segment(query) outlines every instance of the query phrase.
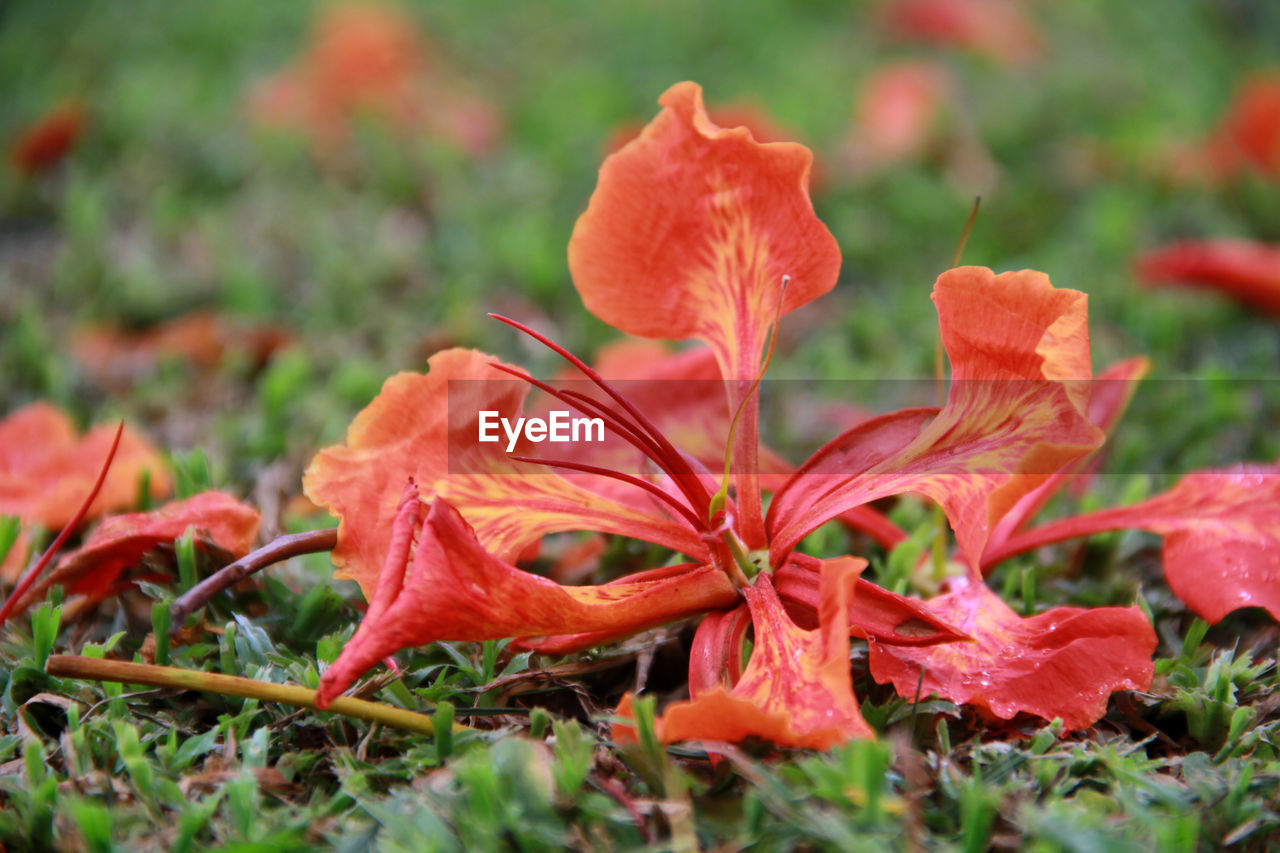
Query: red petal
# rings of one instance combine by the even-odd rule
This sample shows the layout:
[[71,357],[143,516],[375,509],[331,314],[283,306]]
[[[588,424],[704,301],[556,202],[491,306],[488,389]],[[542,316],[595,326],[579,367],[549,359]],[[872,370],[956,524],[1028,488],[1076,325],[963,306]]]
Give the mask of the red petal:
[[258,533],[259,512],[222,492],[208,491],[187,499],[170,503],[154,511],[111,516],[101,522],[79,548],[62,557],[55,570],[39,580],[17,605],[17,613],[43,598],[52,586],[61,584],[68,594],[83,595],[92,600],[104,598],[126,585],[121,576],[130,568],[139,564],[145,554],[180,537],[191,527],[196,531],[196,544],[203,549],[218,549],[233,559],[248,553]]
[[1144,284],[1190,283],[1219,290],[1249,305],[1280,315],[1280,246],[1237,240],[1220,240],[1201,242],[1190,241],[1173,244],[1141,254],[1137,262],[1137,274]]
[[1164,536],[1164,570],[1172,591],[1206,621],[1216,623],[1238,607],[1259,606],[1280,620],[1280,463],[1269,465],[1241,465],[1227,469],[1189,473],[1171,490],[1130,507],[1111,509],[1050,523],[1015,536],[991,557],[991,564],[1045,544],[1109,530],[1139,528]]
[[698,740],[739,741],[755,735],[779,745],[825,749],[854,738],[869,738],[875,735],[861,715],[853,690],[849,665],[847,614],[858,574],[865,568],[865,561],[847,558],[829,562],[822,575],[822,603],[819,630],[807,631],[798,628],[787,615],[767,573],[760,575],[753,586],[744,589],[755,633],[752,655],[740,680],[730,690],[718,684],[700,690],[692,700],[669,705],[658,724],[658,735],[663,741]]
[[945,67],[932,63],[907,61],[891,64],[878,69],[863,83],[857,116],[854,144],[866,150],[866,155],[877,166],[919,156],[936,137],[940,117],[950,91],[950,77]]
[[389,379],[376,399],[352,421],[345,443],[317,453],[303,478],[306,495],[341,519],[334,561],[343,569],[337,576],[357,580],[368,598],[373,592],[387,553],[387,542],[404,483],[412,476],[427,502],[438,494],[447,495],[474,527],[484,545],[505,559],[515,559],[526,547],[551,531],[586,529],[638,537],[701,557],[707,548],[682,519],[678,524],[653,506],[658,502],[635,490],[611,497],[589,490],[591,478],[567,479],[539,466],[523,466],[509,459],[499,444],[478,444],[478,412],[494,410],[504,417],[518,416],[529,386],[494,369],[488,356],[469,350],[447,350],[430,358],[428,375],[403,373]]
[[959,704],[969,704],[987,716],[1008,720],[1023,711],[1049,720],[1061,716],[1067,730],[1085,729],[1105,713],[1109,694],[1122,689],[1147,690],[1154,670],[1151,657],[1157,644],[1154,630],[1140,608],[1056,608],[1029,618],[1021,618],[981,582],[961,579],[959,588],[926,603],[938,617],[956,624],[976,639],[976,643],[957,643],[919,648],[870,644],[870,664],[873,677],[880,683],[892,682],[899,695],[909,699],[934,693]]
[[638,336],[664,339],[701,338],[714,349],[724,377],[755,379],[784,276],[791,275],[783,310],[792,311],[834,287],[840,262],[838,245],[813,212],[807,189],[812,154],[797,143],[758,144],[746,128],[721,129],[707,117],[698,85],[683,82],[669,89],[659,101],[667,108],[645,129],[640,138],[606,161],[587,210],[577,222],[568,252],[573,279],[589,310],[618,329]]
[[1043,52],[1043,39],[1022,6],[1012,0],[892,0],[886,8],[885,21],[891,34],[901,39],[954,46],[969,49],[1010,65],[1024,64],[1035,60]]
[[[322,679],[318,701],[322,707],[378,661],[400,649],[441,640],[483,640],[510,637],[550,635],[584,631],[636,632],[702,611],[728,607],[737,601],[737,593],[722,572],[707,566],[689,566],[655,580],[623,582],[596,587],[564,587],[506,564],[487,552],[457,510],[440,498],[432,503],[410,568],[391,559],[380,574],[369,612],[349,644]],[[404,554],[390,551],[394,559]]]
[[[35,403],[18,410],[0,422],[0,514],[18,515],[26,524],[39,524],[48,529],[60,529],[73,517],[88,494],[115,435],[116,425],[99,425],[78,439],[69,418],[48,403]],[[170,489],[170,476],[162,458],[143,438],[126,428],[104,486],[88,511],[88,517],[135,505],[139,497],[138,489],[144,470],[149,476],[151,497],[162,498]]]
[[1271,176],[1280,177],[1280,73],[1273,72],[1254,76],[1245,80],[1237,92],[1228,111],[1210,144],[1211,149],[1221,164],[1227,168],[1246,165]]
[[1080,292],[1054,288],[1043,274],[1028,270],[997,275],[982,267],[961,267],[940,275],[934,293],[943,341],[952,364],[952,384],[943,410],[909,410],[875,419],[836,438],[807,461],[773,499],[767,520],[773,565],[779,565],[798,541],[830,518],[881,497],[911,491],[923,493],[943,505],[963,551],[976,564],[993,526],[1019,499],[1061,469],[1100,445],[1104,435],[1088,421],[1090,365],[1086,297]]
[[71,150],[82,134],[87,120],[86,111],[79,102],[69,101],[57,106],[26,130],[13,146],[11,153],[11,161],[16,171],[22,174],[30,175],[45,171],[55,165]]
[[[1088,413],[1089,421],[1109,435],[1128,406],[1139,381],[1150,371],[1150,361],[1143,357],[1136,357],[1114,364],[1092,383]],[[997,524],[988,541],[983,559],[984,572],[990,564],[985,554],[999,547],[1021,528],[1070,480],[1074,489],[1083,489],[1091,479],[1091,471],[1103,451],[1099,450],[1065,471],[1053,475],[1022,497]]]
[[[961,630],[936,617],[921,601],[893,593],[860,577],[848,612],[848,623],[851,636],[897,645],[928,645],[970,639]],[[825,561],[794,553],[786,565],[776,572],[774,580],[776,589],[794,622],[802,628],[816,628],[822,599],[820,581],[825,565],[834,561]]]

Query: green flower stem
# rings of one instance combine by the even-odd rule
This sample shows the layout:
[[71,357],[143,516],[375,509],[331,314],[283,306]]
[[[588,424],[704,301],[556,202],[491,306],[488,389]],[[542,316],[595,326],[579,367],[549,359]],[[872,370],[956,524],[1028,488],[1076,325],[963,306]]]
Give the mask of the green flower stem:
[[[53,655],[48,658],[45,671],[52,676],[200,691],[280,703],[316,709],[316,691],[312,689],[190,669],[97,659],[73,655]],[[432,719],[425,715],[379,703],[347,697],[338,697],[324,710],[347,716],[432,736],[435,730]],[[465,730],[466,726],[454,724],[454,731]]]

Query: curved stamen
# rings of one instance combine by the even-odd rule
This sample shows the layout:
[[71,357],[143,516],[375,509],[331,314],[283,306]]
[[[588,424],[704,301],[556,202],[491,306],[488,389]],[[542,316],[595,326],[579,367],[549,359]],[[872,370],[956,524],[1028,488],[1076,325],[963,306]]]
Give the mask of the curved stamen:
[[638,477],[609,469],[588,464],[565,460],[512,455],[510,458],[517,461],[562,468],[608,477],[643,489],[661,500],[668,506],[680,513],[699,534],[706,530],[706,526],[693,511],[681,503],[673,496],[656,485]]

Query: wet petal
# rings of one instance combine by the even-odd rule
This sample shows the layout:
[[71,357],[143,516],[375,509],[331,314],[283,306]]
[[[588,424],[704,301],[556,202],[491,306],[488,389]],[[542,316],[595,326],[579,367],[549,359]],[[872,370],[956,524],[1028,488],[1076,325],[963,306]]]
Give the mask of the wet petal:
[[[369,612],[354,637],[322,679],[320,697],[325,704],[381,659],[401,649],[442,640],[481,640],[526,636],[531,637],[583,632],[632,633],[706,610],[724,608],[737,601],[737,594],[723,573],[708,566],[690,565],[677,572],[669,570],[655,579],[628,580],[596,587],[566,587],[523,571],[494,557],[483,547],[459,512],[441,498],[432,502],[410,566],[391,559],[380,574]],[[404,548],[388,553],[394,558],[404,557]]]
[[[744,588],[755,636],[751,657],[740,679],[729,689],[718,683],[698,690],[692,700],[670,705],[657,723],[657,734],[663,741],[698,740],[739,741],[752,736],[766,739],[778,745],[824,749],[855,738],[869,738],[875,735],[861,715],[851,682],[847,614],[858,574],[865,568],[865,561],[849,558],[829,562],[822,575],[822,601],[819,630],[803,631],[790,620],[766,573],[752,587]],[[623,716],[629,706],[625,698],[617,713]]]
[[774,497],[767,521],[771,545],[771,561],[777,566],[805,534],[841,513],[881,497],[910,491],[922,493],[942,504],[963,551],[976,564],[992,528],[1021,497],[1101,444],[1105,435],[1087,419],[1091,372],[1087,323],[1087,297],[1076,291],[1054,288],[1045,275],[1029,270],[996,275],[982,267],[961,267],[940,275],[934,292],[942,338],[952,365],[952,381],[946,405],[940,412],[918,408],[884,416],[850,430],[817,452]]
[[1196,285],[1218,290],[1247,304],[1280,316],[1280,246],[1240,240],[1198,241],[1181,242],[1143,253],[1137,261],[1137,273],[1143,283],[1149,285],[1180,283]]
[[1150,623],[1139,607],[1074,608],[1062,606],[1026,619],[1019,616],[981,582],[961,578],[959,588],[926,602],[933,613],[968,632],[977,641],[916,648],[871,643],[870,664],[873,677],[880,683],[892,682],[899,695],[909,699],[934,693],[953,702],[970,705],[988,717],[1008,720],[1022,711],[1049,720],[1060,716],[1069,731],[1088,727],[1105,713],[1109,694],[1122,689],[1146,690],[1151,683],[1156,636]]
[[1199,615],[1214,624],[1239,607],[1264,607],[1273,617],[1280,620],[1280,463],[1268,465],[1247,465],[1190,473],[1170,490],[1133,506],[1104,510],[1043,525],[1014,537],[992,556],[991,564],[1042,545],[1104,531],[1137,528],[1164,536],[1164,571],[1172,591]]
[[[26,523],[57,530],[69,522],[89,493],[114,438],[116,425],[99,425],[79,438],[69,418],[48,403],[33,403],[0,420],[0,514],[17,515]],[[169,471],[160,455],[139,435],[126,427],[106,481],[88,513],[88,517],[136,505],[142,474],[147,472],[151,497],[160,499],[170,491]]]
[[144,555],[179,538],[190,528],[194,528],[196,545],[203,550],[216,551],[228,561],[248,553],[256,538],[260,519],[257,510],[222,492],[208,491],[148,512],[117,515],[106,518],[96,527],[79,548],[62,557],[54,570],[39,580],[18,603],[16,613],[43,599],[53,585],[62,585],[68,594],[85,596],[92,601],[107,597],[130,583],[124,576],[129,569],[140,564]]

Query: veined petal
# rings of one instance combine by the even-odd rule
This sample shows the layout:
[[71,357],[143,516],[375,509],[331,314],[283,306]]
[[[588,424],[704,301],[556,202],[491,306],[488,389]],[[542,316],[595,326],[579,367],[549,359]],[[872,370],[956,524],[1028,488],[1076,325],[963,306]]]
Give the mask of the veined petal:
[[[857,738],[871,738],[875,735],[863,718],[853,691],[849,663],[847,614],[858,574],[865,568],[865,561],[850,558],[829,562],[822,575],[822,601],[819,630],[803,631],[790,620],[766,573],[759,576],[755,584],[744,589],[756,637],[751,657],[739,681],[729,689],[718,683],[698,691],[692,700],[670,705],[657,723],[657,734],[663,741],[698,740],[738,741],[755,735],[779,745],[823,749]],[[625,699],[618,712],[623,716],[630,704]]]
[[[983,558],[984,572],[991,564],[985,554],[999,547],[1020,529],[1071,479],[1073,491],[1086,486],[1103,450],[1099,450],[1072,466],[1070,470],[1051,475],[1034,489],[1022,496],[1012,508],[998,521],[987,543]],[[1150,370],[1150,361],[1144,357],[1136,357],[1114,364],[1092,383],[1088,415],[1090,422],[1109,435],[1129,404],[1139,382]]]
[[926,603],[937,616],[962,628],[977,641],[916,648],[870,644],[871,675],[880,683],[892,682],[899,695],[905,698],[934,693],[957,703],[971,705],[986,716],[1008,720],[1022,711],[1049,720],[1060,716],[1069,731],[1088,727],[1105,713],[1109,694],[1122,689],[1146,690],[1151,684],[1156,636],[1150,623],[1139,607],[1074,608],[1061,606],[1029,618],[1021,618],[979,580],[960,578],[955,589]]
[[686,523],[675,521],[642,492],[599,494],[590,487],[594,478],[576,477],[571,481],[543,467],[519,464],[506,455],[503,443],[479,443],[479,413],[487,410],[514,421],[520,414],[529,386],[494,369],[491,358],[477,351],[453,349],[431,357],[428,374],[402,373],[388,379],[378,397],[352,421],[345,443],[320,451],[308,466],[303,482],[307,496],[340,518],[338,544],[332,555],[341,577],[356,580],[371,598],[386,557],[391,527],[405,482],[412,477],[424,502],[444,493],[476,528],[482,542],[502,558],[512,560],[544,534],[566,530],[589,529],[647,539],[701,558],[707,548]]
[[[1280,314],[1280,246],[1239,240],[1198,241],[1179,242],[1143,253],[1137,260],[1137,273],[1143,284],[1156,285],[1179,283],[1197,285],[1218,290],[1243,302],[1274,314]],[[1280,163],[1280,147],[1277,147],[1277,162]]]
[[237,558],[248,553],[257,535],[260,517],[257,510],[222,492],[208,491],[184,500],[172,502],[154,511],[111,516],[101,522],[79,548],[62,557],[54,570],[40,579],[18,603],[15,612],[20,612],[42,599],[54,585],[62,585],[68,594],[85,596],[94,601],[109,596],[129,582],[121,579],[128,569],[139,564],[145,554],[180,537],[191,527],[195,530],[195,544],[203,550],[219,551],[227,559]]
[[[970,639],[962,630],[940,619],[921,600],[901,596],[860,577],[848,613],[849,635],[888,644],[920,646]],[[792,554],[787,563],[775,573],[774,585],[793,621],[802,628],[817,628],[822,599],[821,578],[831,560],[821,560],[801,554]]]
[[[558,635],[586,631],[635,632],[703,611],[728,607],[738,600],[737,592],[723,573],[708,566],[690,566],[683,572],[666,574],[657,579],[589,587],[567,587],[517,569],[487,552],[459,512],[439,497],[433,503],[422,528],[411,567],[390,560],[380,574],[373,600],[379,608],[362,622],[351,642],[322,678],[317,704],[323,707],[376,662],[398,650],[441,640],[483,640],[510,637]],[[412,503],[401,505],[401,512],[417,512]]]
[[940,275],[934,291],[943,341],[953,366],[947,405],[930,420],[931,410],[908,410],[867,422],[835,439],[806,462],[775,497],[767,520],[773,565],[779,565],[805,534],[841,513],[881,497],[910,491],[922,493],[941,504],[967,557],[976,565],[993,526],[1021,497],[1101,444],[1105,435],[1087,419],[1091,373],[1087,324],[1087,298],[1080,292],[1054,288],[1042,273],[1023,271],[996,275],[984,268],[961,267]]
[[[68,417],[53,406],[39,401],[16,411],[0,421],[0,514],[16,515],[28,524],[39,524],[48,529],[59,529],[73,518],[89,491],[114,439],[116,425],[99,425],[80,438]],[[164,461],[148,442],[126,426],[104,485],[86,515],[90,518],[109,511],[134,506],[139,497],[138,489],[143,473],[147,472],[151,497],[160,499],[170,491],[170,478]]]
[[1243,465],[1188,474],[1170,490],[1133,506],[1104,510],[1043,525],[1013,537],[991,556],[991,564],[1042,545],[1104,531],[1137,528],[1164,536],[1164,571],[1172,591],[1207,622],[1216,623],[1238,607],[1263,606],[1275,619],[1280,619],[1280,462],[1269,465]]
[[813,212],[807,189],[812,156],[802,145],[787,143],[758,144],[746,128],[721,129],[706,116],[700,86],[686,82],[671,87],[659,101],[665,108],[634,142],[606,160],[590,204],[576,226],[568,249],[572,277],[589,310],[618,329],[636,336],[665,339],[700,338],[713,347],[725,378],[754,380],[785,275],[791,277],[782,308],[787,313],[832,289],[841,263],[837,243]]

